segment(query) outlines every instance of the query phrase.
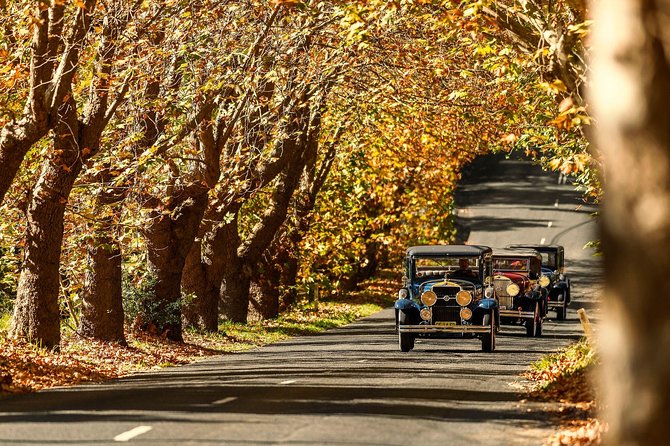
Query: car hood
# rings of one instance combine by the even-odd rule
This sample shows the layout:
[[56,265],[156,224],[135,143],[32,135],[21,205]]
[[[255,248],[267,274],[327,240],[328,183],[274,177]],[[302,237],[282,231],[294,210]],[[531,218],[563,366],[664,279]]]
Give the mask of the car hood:
[[528,277],[522,274],[510,272],[496,272],[494,276],[502,276],[507,278],[518,285],[524,290],[530,283]]

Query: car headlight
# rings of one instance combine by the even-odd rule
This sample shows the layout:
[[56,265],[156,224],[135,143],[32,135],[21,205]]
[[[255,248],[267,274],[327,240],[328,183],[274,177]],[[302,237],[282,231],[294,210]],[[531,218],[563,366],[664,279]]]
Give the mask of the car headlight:
[[472,296],[471,293],[465,290],[460,290],[456,295],[456,299],[457,303],[461,306],[465,306],[469,304],[472,300]]
[[430,307],[436,303],[437,297],[436,293],[431,290],[424,292],[421,296],[421,302],[425,305]]
[[494,289],[492,286],[488,286],[484,291],[484,297],[487,298],[493,298],[494,294]]
[[517,295],[519,293],[520,289],[518,285],[514,283],[510,283],[506,288],[507,293],[508,295],[513,297]]
[[420,312],[420,318],[426,321],[430,320],[432,316],[432,311],[429,309],[431,308],[423,308]]
[[549,285],[550,281],[549,277],[548,277],[544,275],[540,277],[539,282],[540,286],[545,287],[546,287]]
[[469,308],[465,307],[460,310],[460,317],[464,320],[469,320],[472,316],[472,312]]
[[409,294],[407,289],[405,288],[401,288],[398,292],[398,298],[401,299],[405,299],[407,298]]

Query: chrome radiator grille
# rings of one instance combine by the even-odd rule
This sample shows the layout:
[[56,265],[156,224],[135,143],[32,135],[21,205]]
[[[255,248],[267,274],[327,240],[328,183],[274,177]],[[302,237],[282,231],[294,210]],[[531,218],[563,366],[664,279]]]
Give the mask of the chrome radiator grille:
[[506,289],[508,285],[512,283],[511,279],[505,278],[495,278],[493,284],[496,295],[498,297],[499,303],[501,307],[512,308],[513,306],[513,297],[508,294]]
[[444,321],[461,323],[460,312],[460,307],[433,306],[432,308],[433,316],[433,322],[442,322]]

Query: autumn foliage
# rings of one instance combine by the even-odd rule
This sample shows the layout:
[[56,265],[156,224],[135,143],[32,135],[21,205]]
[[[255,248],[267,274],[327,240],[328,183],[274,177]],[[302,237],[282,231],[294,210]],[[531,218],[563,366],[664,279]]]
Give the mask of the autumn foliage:
[[[317,287],[333,294],[354,288],[384,265],[394,265],[405,246],[424,243],[447,243],[453,240],[452,193],[464,164],[489,151],[527,150],[548,166],[579,177],[590,191],[597,189],[592,160],[586,152],[582,128],[590,122],[581,91],[585,72],[582,39],[588,31],[587,13],[560,1],[553,10],[534,7],[534,2],[361,2],[263,1],[131,2],[104,0],[42,2],[15,0],[0,2],[0,55],[5,62],[0,70],[0,310],[13,314],[8,336],[57,348],[63,325],[86,337],[124,344],[128,328],[182,341],[184,325],[217,332],[221,320],[244,322],[251,318],[272,319]],[[531,16],[553,33],[564,33],[565,48],[541,39],[527,19]]]

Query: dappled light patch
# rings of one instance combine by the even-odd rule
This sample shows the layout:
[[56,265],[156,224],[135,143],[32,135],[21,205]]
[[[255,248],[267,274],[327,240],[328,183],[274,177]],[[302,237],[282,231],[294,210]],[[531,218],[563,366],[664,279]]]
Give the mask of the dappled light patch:
[[385,291],[380,290],[362,291],[359,297],[353,297],[351,302],[333,301],[305,302],[274,320],[266,320],[243,324],[224,323],[220,327],[220,332],[213,334],[187,330],[184,334],[185,343],[175,342],[159,336],[135,332],[126,332],[128,346],[84,339],[70,332],[63,333],[60,352],[40,348],[24,342],[13,340],[0,336],[0,396],[30,392],[46,388],[71,385],[86,382],[99,382],[139,372],[190,363],[204,357],[230,352],[246,350],[295,336],[316,334],[327,329],[344,325],[379,311],[383,306],[365,303],[365,297],[378,292],[377,300]]

